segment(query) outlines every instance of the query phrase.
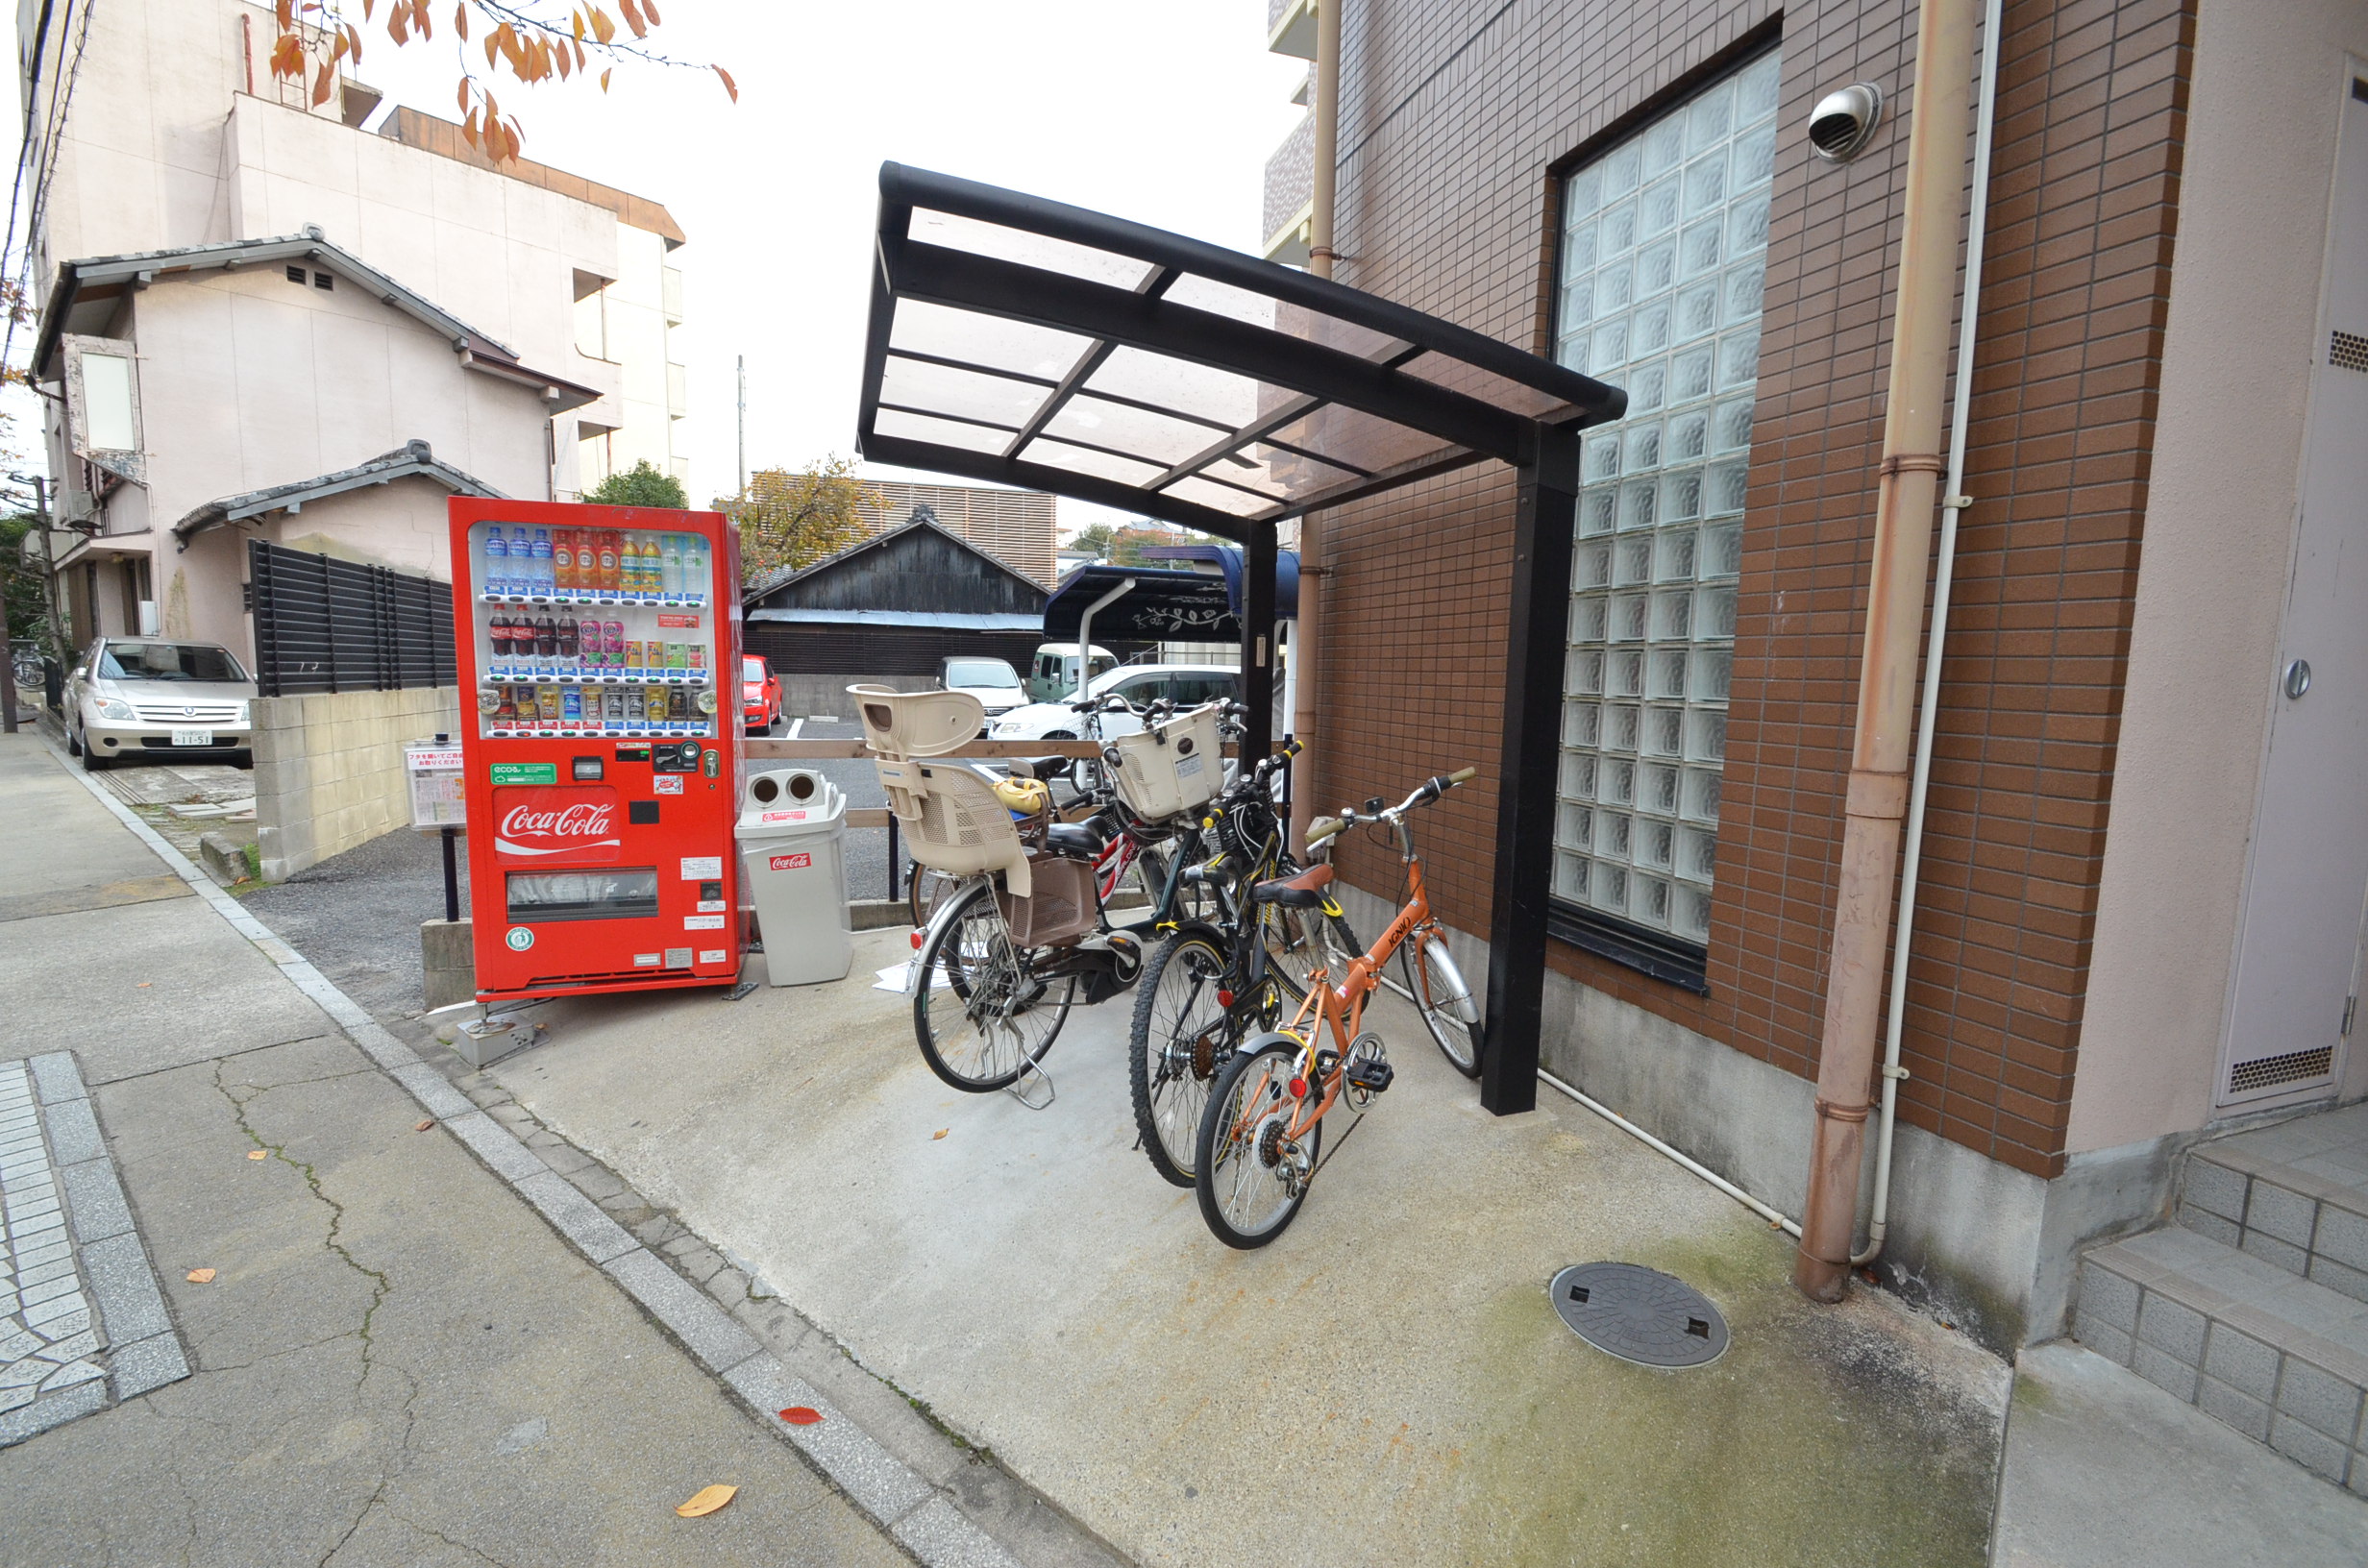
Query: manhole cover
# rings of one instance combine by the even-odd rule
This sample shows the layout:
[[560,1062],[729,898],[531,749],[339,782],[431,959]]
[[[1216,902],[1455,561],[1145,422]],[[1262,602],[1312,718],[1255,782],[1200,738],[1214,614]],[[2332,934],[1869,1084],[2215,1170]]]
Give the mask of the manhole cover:
[[1568,1327],[1595,1347],[1632,1363],[1659,1367],[1690,1367],[1711,1362],[1726,1350],[1730,1335],[1721,1314],[1703,1295],[1673,1276],[1636,1264],[1603,1262],[1569,1266],[1555,1276],[1549,1288],[1554,1308]]

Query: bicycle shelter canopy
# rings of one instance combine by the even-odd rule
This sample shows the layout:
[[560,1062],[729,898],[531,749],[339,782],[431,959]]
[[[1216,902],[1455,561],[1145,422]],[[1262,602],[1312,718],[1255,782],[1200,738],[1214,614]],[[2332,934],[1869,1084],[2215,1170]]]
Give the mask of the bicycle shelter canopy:
[[1265,750],[1270,736],[1277,523],[1492,458],[1519,470],[1491,957],[1483,1102],[1502,1113],[1534,1106],[1579,429],[1623,414],[1625,393],[1520,349],[1329,280],[1101,213],[894,163],[884,164],[857,438],[866,459],[1060,494],[1194,527],[1243,545],[1246,580],[1240,617],[1249,746]]

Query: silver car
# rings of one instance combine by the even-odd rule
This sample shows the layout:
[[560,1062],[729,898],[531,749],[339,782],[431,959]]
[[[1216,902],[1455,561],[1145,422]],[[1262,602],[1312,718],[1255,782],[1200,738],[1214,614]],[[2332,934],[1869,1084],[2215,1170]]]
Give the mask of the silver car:
[[99,772],[125,758],[226,761],[244,765],[252,762],[251,702],[259,696],[256,683],[230,650],[216,644],[140,637],[108,637],[95,642],[65,682],[69,747],[88,771]]

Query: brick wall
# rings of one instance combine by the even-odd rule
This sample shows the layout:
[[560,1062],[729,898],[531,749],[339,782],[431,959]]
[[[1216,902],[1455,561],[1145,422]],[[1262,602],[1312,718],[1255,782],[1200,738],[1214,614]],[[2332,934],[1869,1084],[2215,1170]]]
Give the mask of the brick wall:
[[[1965,517],[1943,688],[1910,1008],[1903,1114],[1909,1121],[2034,1174],[2060,1170],[2112,772],[2114,734],[2143,514],[2156,372],[2169,277],[2191,24],[2178,0],[2010,0],[2006,9],[1989,257],[1985,272]],[[1869,556],[1913,58],[1914,7],[1825,0],[1783,12],[1784,86],[1707,996],[1557,943],[1550,961],[1566,974],[1798,1074],[1813,1075]],[[1616,128],[1777,36],[1777,8],[1767,4],[1370,0],[1346,14],[1340,279],[1542,353],[1547,337],[1554,173]],[[1325,699],[1336,724],[1316,786],[1325,805],[1401,791],[1435,767],[1496,762],[1512,492],[1508,473],[1485,468],[1340,511],[1327,520]],[[1487,782],[1445,802],[1426,824],[1435,901],[1463,929],[1485,931],[1495,793]],[[1865,155],[1839,168],[1813,160],[1800,129],[1818,95],[1859,78],[1884,86],[1891,117]],[[1397,883],[1393,859],[1358,844],[1340,857],[1354,881],[1385,891]]]

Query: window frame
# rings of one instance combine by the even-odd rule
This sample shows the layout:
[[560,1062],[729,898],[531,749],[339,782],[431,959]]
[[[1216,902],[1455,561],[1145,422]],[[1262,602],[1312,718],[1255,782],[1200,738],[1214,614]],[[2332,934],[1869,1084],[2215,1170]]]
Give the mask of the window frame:
[[[1605,130],[1550,170],[1548,256],[1551,264],[1544,277],[1547,353],[1562,363],[1567,336],[1584,326],[1566,320],[1568,298],[1566,275],[1573,226],[1568,209],[1571,183],[1586,171],[1608,160],[1665,123],[1680,119],[1693,106],[1767,60],[1775,61],[1778,135],[1781,138],[1782,34],[1777,26],[1755,31]],[[1548,894],[1547,927],[1550,937],[1695,994],[1708,994],[1708,943],[1578,902],[1559,892],[1559,880]],[[1737,208],[1734,187],[1730,184],[1715,207],[1680,219],[1670,233],[1673,239],[1690,223],[1715,219],[1723,229]],[[1608,536],[1612,541],[1656,538],[1665,524],[1657,521],[1652,527],[1632,532],[1622,527]],[[1720,280],[1721,293],[1732,257],[1722,254],[1719,263],[1701,281]],[[1699,406],[1707,420],[1722,405],[1714,385]],[[1634,363],[1625,363],[1598,373],[1586,364],[1573,367],[1595,375],[1625,376]],[[1625,419],[1602,427],[1615,439],[1623,439],[1630,427]],[[1729,156],[1741,139],[1731,127],[1718,146]],[[1559,789],[1554,852],[1563,852],[1560,819],[1564,805]],[[1723,746],[1716,760],[1718,782],[1726,794],[1726,759]],[[1752,447],[1748,438],[1729,462],[1739,459],[1747,472]],[[1679,698],[1681,714],[1696,712],[1695,699],[1690,695]],[[1587,698],[1570,691],[1566,665],[1562,702]],[[1756,411],[1759,378],[1755,369],[1750,384],[1750,405]],[[1573,539],[1577,549],[1607,537],[1597,533]],[[1739,527],[1747,526],[1747,512],[1729,513]],[[1699,469],[1706,481],[1714,464],[1706,459]],[[1673,179],[1695,155],[1688,149]],[[1689,638],[1681,645],[1690,653],[1701,645]],[[1723,333],[1715,329],[1703,341],[1714,344]],[[1566,632],[1566,649],[1575,652],[1584,645],[1570,642]],[[1569,602],[1576,602],[1575,560]],[[1757,131],[1763,122],[1757,115],[1744,129]],[[1715,847],[1718,822],[1714,820],[1709,828]],[[1715,877],[1701,894],[1714,896]],[[1764,320],[1764,304],[1756,307],[1755,321]],[[1657,579],[1643,585],[1648,592],[1659,585]],[[1765,268],[1764,239],[1760,263]],[[1703,524],[1713,522],[1705,507]],[[1739,575],[1725,581],[1739,585]],[[1732,712],[1731,701],[1718,711]],[[1610,754],[1599,746],[1593,754]],[[1693,412],[1690,403],[1679,411]],[[1584,524],[1574,519],[1574,532]]]

